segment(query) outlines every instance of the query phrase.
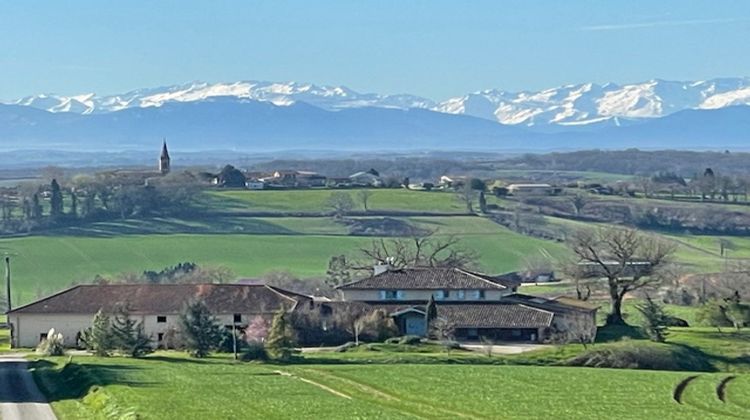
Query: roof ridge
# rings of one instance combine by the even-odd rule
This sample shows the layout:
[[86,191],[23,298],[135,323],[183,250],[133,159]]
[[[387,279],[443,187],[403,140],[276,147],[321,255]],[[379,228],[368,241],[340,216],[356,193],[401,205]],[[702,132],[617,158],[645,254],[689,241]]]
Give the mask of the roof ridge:
[[39,303],[44,302],[75,289],[87,285],[78,284],[59,291],[58,292],[43,298],[17,307],[10,310],[6,310],[5,315],[10,314],[17,311]]

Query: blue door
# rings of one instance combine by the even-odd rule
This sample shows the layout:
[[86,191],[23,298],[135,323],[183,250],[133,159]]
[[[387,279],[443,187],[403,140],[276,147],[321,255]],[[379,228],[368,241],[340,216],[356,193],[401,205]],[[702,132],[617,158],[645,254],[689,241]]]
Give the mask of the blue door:
[[425,321],[424,317],[420,316],[410,316],[405,319],[405,334],[410,335],[424,336],[426,331],[425,330]]

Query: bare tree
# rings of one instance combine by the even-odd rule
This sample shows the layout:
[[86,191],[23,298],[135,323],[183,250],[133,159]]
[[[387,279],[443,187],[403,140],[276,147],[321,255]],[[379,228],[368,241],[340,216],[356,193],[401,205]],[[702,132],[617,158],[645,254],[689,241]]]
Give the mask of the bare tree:
[[368,204],[369,200],[372,195],[372,191],[371,191],[367,189],[362,189],[358,191],[357,195],[359,199],[362,204],[364,211],[367,212],[368,210]]
[[645,287],[655,286],[661,282],[668,262],[675,249],[673,245],[652,237],[646,236],[633,229],[603,228],[597,230],[577,232],[568,245],[578,260],[578,266],[584,268],[585,276],[602,278],[606,279],[611,304],[611,308],[606,321],[606,325],[621,325],[625,323],[622,313],[622,303],[626,294]]
[[335,192],[330,195],[327,202],[328,207],[332,208],[336,216],[339,217],[343,216],[350,212],[354,207],[354,203],[350,194],[345,192]]
[[471,187],[470,183],[466,183],[456,190],[456,199],[460,202],[464,204],[468,213],[473,213],[473,203],[475,198],[477,194],[477,191]]
[[571,204],[573,205],[576,215],[579,216],[581,215],[584,208],[591,200],[583,194],[579,194],[574,195],[571,199]]
[[443,237],[437,237],[431,233],[421,236],[416,236],[408,239],[402,238],[390,240],[380,239],[373,241],[369,248],[360,249],[362,255],[367,261],[365,265],[360,264],[352,268],[356,269],[370,269],[372,262],[386,263],[398,268],[419,266],[434,267],[447,267],[466,268],[475,264],[478,258],[476,254],[459,246],[459,239],[453,236]]

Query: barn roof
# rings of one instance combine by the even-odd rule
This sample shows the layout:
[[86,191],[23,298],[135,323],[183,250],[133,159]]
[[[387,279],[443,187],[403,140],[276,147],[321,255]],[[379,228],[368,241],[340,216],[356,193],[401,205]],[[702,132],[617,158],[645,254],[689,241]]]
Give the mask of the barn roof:
[[202,299],[214,314],[225,313],[274,312],[281,308],[290,309],[295,308],[300,301],[311,301],[309,297],[275,287],[259,284],[252,285],[236,284],[110,284],[108,285],[78,285],[32,303],[13,309],[9,314],[31,314],[35,313],[52,314],[92,314],[101,309],[105,312],[112,312],[118,304],[126,304],[132,314],[164,314],[179,313],[187,302],[197,299]]

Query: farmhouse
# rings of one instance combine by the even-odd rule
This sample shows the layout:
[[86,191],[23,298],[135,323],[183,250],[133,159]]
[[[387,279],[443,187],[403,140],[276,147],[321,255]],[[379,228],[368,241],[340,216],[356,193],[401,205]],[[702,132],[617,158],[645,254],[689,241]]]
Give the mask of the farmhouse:
[[513,195],[552,195],[556,193],[556,189],[552,186],[548,184],[512,184],[507,187],[509,193]]
[[259,316],[270,320],[280,308],[289,311],[307,310],[312,304],[312,298],[271,286],[254,284],[113,284],[109,285],[78,285],[38,301],[8,311],[8,322],[11,326],[11,343],[13,347],[35,347],[52,327],[63,334],[66,346],[78,346],[80,333],[91,325],[95,315],[100,309],[105,313],[114,313],[118,305],[127,305],[132,319],[143,323],[146,334],[152,337],[156,346],[164,345],[164,340],[178,328],[179,315],[185,304],[194,299],[202,299],[220,323],[230,328],[244,328],[252,318]]
[[401,334],[425,336],[428,332],[426,313],[429,301],[435,301],[437,318],[453,326],[458,340],[476,340],[483,338],[506,341],[545,342],[558,339],[571,340],[581,337],[591,339],[595,336],[597,307],[576,300],[564,298],[547,299],[517,293],[520,282],[515,279],[502,276],[490,276],[457,268],[440,268],[426,267],[395,269],[386,264],[376,265],[373,276],[339,286],[342,300],[319,299],[264,284],[137,284],[79,285],[8,312],[8,321],[11,327],[11,344],[15,347],[32,347],[37,345],[52,327],[63,334],[67,346],[79,346],[80,333],[90,326],[98,310],[112,314],[122,305],[127,307],[133,320],[143,323],[146,334],[152,337],[154,346],[168,347],[170,338],[177,334],[180,314],[186,303],[200,298],[225,328],[245,328],[253,318],[259,316],[269,321],[279,309],[311,317],[325,331],[337,317],[359,316],[378,310],[384,310],[396,322]]
[[556,335],[569,334],[574,328],[576,334],[590,338],[595,336],[597,307],[582,303],[574,304],[564,298],[546,299],[516,293],[519,282],[513,279],[489,276],[455,268],[423,268],[393,269],[378,265],[373,276],[338,287],[344,301],[359,302],[370,306],[374,309],[386,309],[391,315],[402,333],[410,335],[425,335],[427,331],[425,310],[430,297],[436,302],[437,317],[453,325],[458,339],[475,340],[484,337],[499,340],[542,342],[554,339]]

